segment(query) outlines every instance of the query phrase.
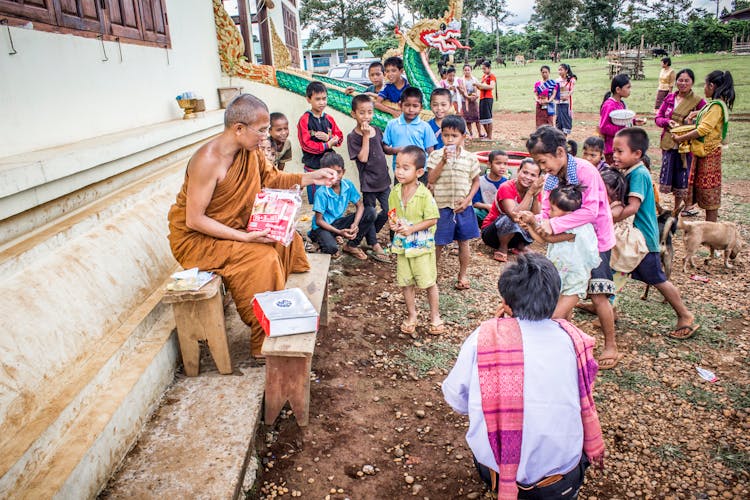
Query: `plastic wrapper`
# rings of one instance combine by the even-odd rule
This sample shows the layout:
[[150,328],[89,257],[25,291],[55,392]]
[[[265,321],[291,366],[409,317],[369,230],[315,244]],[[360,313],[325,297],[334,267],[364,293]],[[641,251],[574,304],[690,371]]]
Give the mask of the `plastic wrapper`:
[[248,232],[262,231],[267,229],[270,231],[268,237],[287,246],[291,243],[294,235],[297,220],[299,216],[302,203],[300,190],[298,186],[296,189],[285,190],[279,189],[263,189],[256,196],[247,228]]

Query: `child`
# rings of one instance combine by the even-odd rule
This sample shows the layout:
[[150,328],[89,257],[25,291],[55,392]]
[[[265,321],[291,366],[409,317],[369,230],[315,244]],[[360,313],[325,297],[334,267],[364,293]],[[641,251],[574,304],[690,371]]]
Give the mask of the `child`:
[[536,82],[534,86],[536,121],[536,127],[544,125],[554,125],[555,109],[554,99],[558,90],[558,82],[550,78],[550,67],[544,64],[540,70],[542,79]]
[[437,141],[431,127],[418,116],[422,110],[422,93],[417,87],[408,87],[402,92],[400,106],[403,113],[397,118],[392,120],[387,124],[384,134],[384,142],[388,147],[385,154],[393,154],[393,170],[396,168],[396,156],[405,146],[414,145],[420,148],[428,154],[433,151]]
[[268,161],[273,164],[277,163],[276,162],[276,151],[272,143],[272,139],[269,137],[264,137],[259,143],[259,147]]
[[608,164],[612,165],[613,161],[612,149],[613,139],[617,132],[625,128],[623,125],[617,125],[612,122],[610,115],[615,110],[627,109],[627,105],[623,99],[630,96],[632,86],[628,74],[618,74],[612,79],[610,91],[605,94],[600,109],[600,113],[599,132],[603,138],[604,142],[604,153],[605,159]]
[[[363,93],[369,96],[373,99],[377,99],[377,94],[384,89],[385,85],[384,80],[384,68],[382,62],[377,61],[370,64],[368,68],[368,78],[371,83],[365,90]],[[344,90],[347,95],[353,95],[356,91],[354,87],[348,87]]]
[[[303,151],[302,160],[305,172],[310,172],[320,168],[320,161],[324,153],[339,145],[343,139],[343,135],[332,116],[326,114],[325,109],[327,105],[327,89],[323,83],[316,81],[309,83],[306,89],[306,98],[312,109],[304,113],[300,119],[297,126],[300,145]],[[315,186],[311,185],[307,187],[308,201],[312,203],[315,198]]]
[[277,169],[283,171],[287,162],[291,161],[292,157],[291,141],[288,139],[289,135],[289,124],[285,114],[278,112],[270,113],[270,134],[276,155],[275,165]]
[[[610,251],[615,243],[614,231],[607,193],[600,174],[593,165],[568,154],[566,150],[566,137],[563,132],[550,126],[541,126],[527,140],[527,149],[541,169],[548,174],[545,181],[542,202],[542,216],[539,220],[539,227],[534,227],[537,233],[557,234],[587,223],[593,224],[597,237],[597,247],[600,254],[601,264],[591,272],[588,293],[593,303],[604,334],[604,348],[599,356],[600,369],[612,369],[618,364],[620,357],[617,350],[613,314],[609,297],[615,290],[609,265]],[[549,211],[549,192],[560,184],[581,184],[586,187],[582,196],[582,208],[570,214],[552,219],[547,219]]]
[[573,105],[572,96],[577,79],[576,75],[572,71],[570,65],[564,63],[559,66],[558,71],[559,77],[557,81],[558,85],[558,100],[556,106],[556,112],[557,116],[555,125],[558,129],[562,130],[565,135],[569,135],[572,130],[572,115]]
[[595,136],[591,136],[584,141],[583,148],[583,153],[582,157],[596,167],[601,172],[605,169],[610,168],[604,158],[604,141],[601,137]]
[[389,217],[389,226],[395,233],[393,241],[393,253],[397,254],[397,284],[402,288],[407,308],[408,316],[400,325],[401,332],[408,334],[414,334],[417,322],[416,295],[415,287],[427,290],[430,313],[430,325],[428,331],[432,334],[442,334],[445,330],[445,326],[439,315],[439,294],[437,284],[437,272],[434,234],[439,212],[434,199],[427,188],[417,180],[423,173],[426,158],[423,150],[418,147],[409,145],[403,148],[398,154],[396,159],[397,165],[395,175],[398,183],[389,196],[389,206],[394,207],[395,217]]
[[[331,254],[334,259],[340,258],[337,237],[348,239],[348,243],[344,245],[343,251],[350,254],[360,260],[367,260],[367,256],[359,246],[362,239],[370,229],[375,219],[375,209],[371,207],[365,207],[355,186],[350,180],[343,178],[345,171],[343,158],[335,152],[327,152],[320,161],[321,168],[332,168],[338,176],[331,187],[320,187],[316,192],[313,207],[314,217],[312,223],[312,228],[309,234],[311,240],[319,244],[321,252]],[[354,214],[344,215],[350,202],[356,205],[356,210]]]
[[651,177],[648,170],[642,163],[642,159],[648,148],[649,142],[647,133],[642,128],[632,127],[619,131],[613,141],[614,162],[615,168],[624,172],[628,187],[628,203],[614,222],[622,220],[635,214],[634,225],[644,236],[649,252],[634,269],[631,276],[635,279],[656,287],[672,307],[677,315],[677,327],[668,335],[673,338],[683,340],[692,336],[699,327],[694,321],[694,316],[686,307],[681,299],[678,289],[667,279],[660,262],[660,244],[654,192]]
[[[386,59],[383,64],[385,73],[385,77],[388,82],[378,94],[376,102],[378,104],[384,105],[386,111],[391,113],[394,117],[398,117],[401,111],[397,104],[401,102],[402,93],[405,89],[410,87],[403,74],[403,60],[397,56],[393,56]],[[384,103],[388,101],[391,103]]]
[[508,180],[506,176],[508,163],[508,156],[506,152],[501,150],[494,150],[488,154],[489,167],[485,175],[481,176],[479,180],[479,188],[472,199],[473,209],[478,221],[479,226],[481,227],[495,200],[499,188],[501,184]]
[[495,91],[495,97],[497,93],[497,83],[496,78],[491,72],[491,61],[485,60],[482,65],[483,76],[481,82],[476,84],[476,87],[480,89],[480,96],[479,109],[480,117],[479,122],[484,128],[485,134],[479,138],[492,140],[493,116],[493,88]]
[[352,99],[352,115],[357,123],[356,127],[347,137],[348,150],[350,159],[354,160],[359,171],[360,189],[362,193],[364,206],[375,210],[377,201],[380,205],[381,209],[365,236],[367,244],[372,247],[372,257],[376,260],[382,262],[391,262],[377,239],[377,234],[382,228],[387,220],[389,207],[388,202],[391,181],[388,170],[383,145],[383,135],[379,128],[370,126],[374,111],[372,98],[365,94],[359,94]]
[[434,197],[440,212],[435,239],[437,247],[436,257],[440,259],[442,247],[454,241],[458,241],[459,255],[459,271],[455,288],[459,290],[470,289],[467,272],[471,256],[468,240],[481,236],[474,213],[470,208],[473,198],[479,187],[480,166],[476,156],[463,148],[466,126],[464,119],[455,115],[449,115],[443,120],[441,128],[445,147],[430,154],[428,162],[428,175],[429,185],[433,187]]
[[613,220],[619,220],[614,225],[616,241],[611,253],[610,263],[613,273],[613,280],[615,284],[615,294],[612,302],[614,307],[617,302],[617,297],[624,286],[629,275],[649,252],[644,236],[633,224],[634,214],[621,220],[621,215],[625,207],[627,184],[623,175],[618,170],[607,168],[600,172],[608,193]]
[[[547,256],[557,269],[561,279],[561,292],[553,317],[571,320],[572,312],[578,300],[586,298],[591,271],[601,264],[601,259],[597,250],[597,237],[592,224],[588,223],[572,228],[562,233],[553,235],[540,235],[536,230],[536,219],[530,212],[525,212],[521,217],[532,237],[540,243],[548,243]],[[549,193],[550,219],[567,215],[581,208],[582,196],[585,186],[579,185],[558,186]]]
[[451,66],[446,69],[444,79],[440,81],[440,88],[447,89],[450,93],[450,101],[454,112],[458,113],[461,108],[461,96],[458,90],[458,84],[456,80],[456,68]]
[[442,121],[451,109],[451,95],[449,90],[444,88],[437,88],[433,90],[430,99],[430,107],[435,117],[428,122],[434,133],[437,142],[434,149],[440,149],[444,146],[441,133],[441,127]]

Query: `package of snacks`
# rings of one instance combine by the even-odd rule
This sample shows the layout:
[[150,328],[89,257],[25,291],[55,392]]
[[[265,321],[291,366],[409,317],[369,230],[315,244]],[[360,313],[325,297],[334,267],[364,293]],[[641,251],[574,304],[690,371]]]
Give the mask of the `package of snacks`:
[[247,231],[257,231],[270,230],[268,237],[288,246],[292,241],[295,230],[296,223],[302,203],[299,186],[295,189],[285,190],[281,189],[263,189],[256,196],[251,215],[247,227]]

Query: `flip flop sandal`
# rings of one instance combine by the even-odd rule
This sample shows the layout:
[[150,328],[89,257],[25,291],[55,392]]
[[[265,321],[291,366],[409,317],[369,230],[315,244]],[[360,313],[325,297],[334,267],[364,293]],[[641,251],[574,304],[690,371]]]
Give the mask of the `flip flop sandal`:
[[500,251],[495,251],[493,254],[493,259],[496,261],[504,263],[507,262],[508,258],[507,254]]
[[387,253],[377,253],[371,251],[367,254],[375,260],[382,263],[390,263],[391,261]]
[[470,282],[466,281],[457,281],[454,287],[457,290],[467,290],[471,288]]
[[439,323],[435,324],[430,324],[428,328],[428,332],[433,335],[439,335],[445,333],[446,329],[446,327],[445,323],[441,320]]
[[266,364],[266,357],[264,356],[252,356],[252,358],[255,362],[257,364],[263,366]]
[[697,216],[700,212],[696,209],[690,209],[688,210],[684,210],[682,211],[682,215],[688,217],[692,217]]
[[403,321],[400,325],[400,331],[405,334],[411,334],[415,332],[416,328],[416,322],[412,323],[406,322],[408,321]]
[[364,261],[368,259],[367,255],[365,253],[361,248],[357,247],[353,248],[345,246],[344,245],[343,250],[344,252],[349,254],[358,259]]
[[615,357],[611,357],[599,358],[597,361],[599,365],[599,370],[609,370],[613,369],[618,366],[619,362],[623,357],[623,355],[618,353]]
[[700,328],[700,325],[685,325],[687,326],[680,327],[669,333],[667,335],[671,338],[679,340],[684,340],[688,339],[694,335],[696,331]]

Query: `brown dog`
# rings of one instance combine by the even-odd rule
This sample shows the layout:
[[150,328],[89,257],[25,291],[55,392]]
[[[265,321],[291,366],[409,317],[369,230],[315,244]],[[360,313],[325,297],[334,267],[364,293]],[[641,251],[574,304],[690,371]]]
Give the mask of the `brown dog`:
[[678,221],[678,228],[684,231],[685,255],[683,263],[683,272],[687,272],[688,261],[695,268],[693,259],[696,252],[702,244],[710,247],[709,256],[706,260],[706,264],[712,258],[714,249],[724,251],[724,265],[727,269],[733,267],[729,260],[734,260],[742,249],[745,243],[740,235],[736,224],[731,222],[685,221],[679,216]]

